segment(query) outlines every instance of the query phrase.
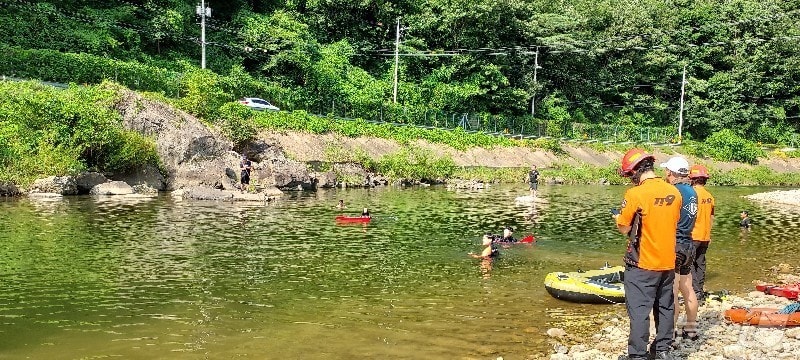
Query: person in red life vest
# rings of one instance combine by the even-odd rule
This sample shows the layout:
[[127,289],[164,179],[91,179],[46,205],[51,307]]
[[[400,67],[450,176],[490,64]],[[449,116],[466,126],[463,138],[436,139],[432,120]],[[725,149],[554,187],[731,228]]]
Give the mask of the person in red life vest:
[[[672,185],[657,176],[654,171],[654,157],[643,150],[634,148],[628,151],[623,157],[619,174],[624,177],[630,178],[634,186],[626,191],[621,206],[620,214],[614,216],[618,230],[628,236],[627,252],[623,258],[625,263],[624,282],[627,312],[630,320],[630,330],[626,355],[620,355],[619,360],[635,359],[644,360],[649,358],[662,359],[674,359],[670,353],[674,328],[674,305],[673,284],[675,279],[676,243],[676,234],[682,200],[680,192]],[[652,310],[656,327],[656,336],[649,348],[650,355],[648,355],[648,344],[650,333],[650,314]]]

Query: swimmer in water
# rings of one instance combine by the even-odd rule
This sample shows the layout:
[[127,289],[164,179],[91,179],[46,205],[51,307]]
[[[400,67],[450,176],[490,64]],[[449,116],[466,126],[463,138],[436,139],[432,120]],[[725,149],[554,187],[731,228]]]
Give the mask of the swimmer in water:
[[485,234],[482,239],[482,244],[484,248],[481,254],[477,254],[470,252],[469,255],[475,258],[488,259],[496,257],[499,255],[499,249],[494,245],[493,236],[490,234]]

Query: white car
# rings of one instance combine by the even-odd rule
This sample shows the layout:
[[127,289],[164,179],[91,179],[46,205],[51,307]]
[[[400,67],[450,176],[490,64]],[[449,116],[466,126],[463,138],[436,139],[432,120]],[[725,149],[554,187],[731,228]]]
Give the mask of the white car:
[[279,108],[271,104],[267,101],[263,99],[257,98],[241,98],[238,102],[253,109],[260,111],[268,110],[273,111],[279,111]]

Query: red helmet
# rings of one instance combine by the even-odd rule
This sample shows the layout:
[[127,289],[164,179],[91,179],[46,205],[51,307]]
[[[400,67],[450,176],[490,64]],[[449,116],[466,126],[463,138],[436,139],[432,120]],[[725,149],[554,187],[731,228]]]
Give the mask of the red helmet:
[[641,149],[637,148],[633,148],[628,151],[622,158],[621,167],[619,171],[620,176],[629,177],[633,175],[634,170],[639,163],[643,160],[649,158],[654,161],[654,156]]
[[706,178],[707,180],[710,176],[707,169],[702,165],[696,164],[691,167],[690,170],[688,177],[691,179],[702,178]]

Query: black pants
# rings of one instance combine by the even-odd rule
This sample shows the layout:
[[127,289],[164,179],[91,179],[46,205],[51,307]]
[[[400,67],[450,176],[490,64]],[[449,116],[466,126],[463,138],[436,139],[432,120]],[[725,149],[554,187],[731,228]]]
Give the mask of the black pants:
[[693,272],[695,256],[695,246],[691,243],[686,244],[682,243],[678,243],[676,246],[676,259],[675,270],[676,274],[683,275],[688,275]]
[[630,330],[628,346],[628,356],[632,359],[646,359],[648,351],[648,342],[650,334],[650,312],[653,312],[656,328],[656,336],[649,350],[654,353],[669,351],[672,342],[674,327],[674,304],[673,285],[675,278],[674,270],[658,271],[646,270],[627,265],[624,275],[624,284],[627,310],[630,321]]
[[694,241],[695,249],[695,259],[692,273],[693,279],[693,289],[699,302],[704,300],[704,286],[706,270],[706,252],[710,242],[708,241]]

